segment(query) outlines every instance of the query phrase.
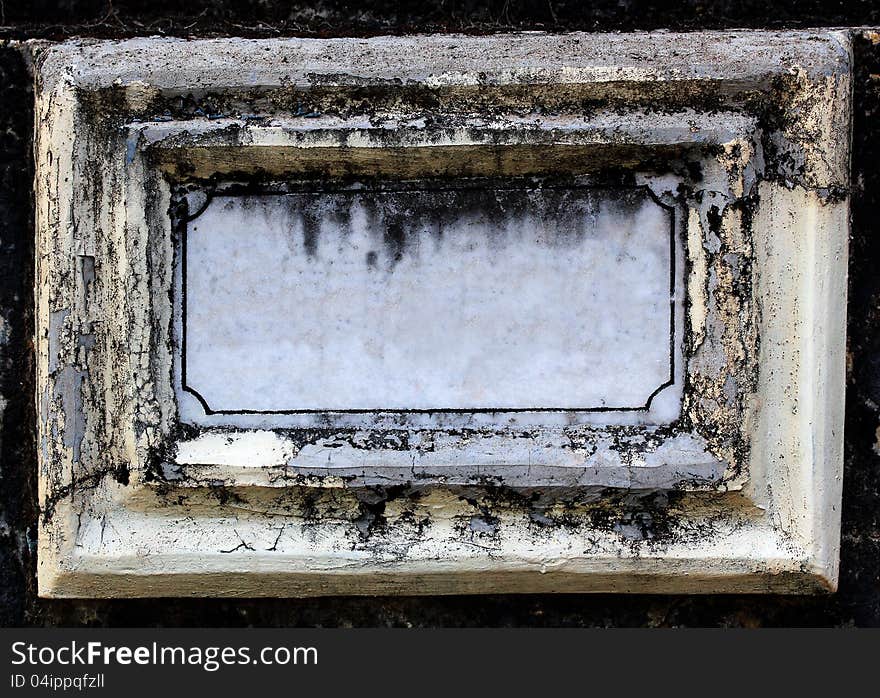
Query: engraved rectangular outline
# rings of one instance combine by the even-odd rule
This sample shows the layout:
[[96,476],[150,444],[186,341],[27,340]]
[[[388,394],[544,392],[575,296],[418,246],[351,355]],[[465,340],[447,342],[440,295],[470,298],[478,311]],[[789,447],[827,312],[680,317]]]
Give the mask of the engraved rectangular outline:
[[[321,408],[275,410],[233,409],[213,409],[199,392],[187,383],[187,250],[188,224],[205,212],[214,198],[221,195],[208,189],[206,201],[195,214],[185,216],[179,241],[174,245],[181,266],[180,282],[175,277],[175,305],[179,304],[181,311],[181,325],[179,331],[175,323],[175,334],[180,334],[180,375],[176,376],[175,387],[194,396],[205,411],[206,416],[216,415],[369,414],[450,414],[544,412],[565,413],[646,412],[650,410],[653,399],[666,388],[675,384],[676,352],[675,312],[676,294],[676,243],[675,208],[662,202],[647,185],[567,185],[556,184],[533,186],[490,186],[484,188],[493,191],[525,191],[531,189],[552,189],[602,191],[614,191],[624,189],[635,191],[643,190],[651,201],[664,210],[669,219],[669,245],[670,259],[669,282],[669,374],[667,380],[653,390],[643,406],[553,407],[459,408],[349,408],[345,409]],[[341,186],[335,187],[331,184],[325,188],[300,190],[293,192],[256,191],[241,194],[241,196],[284,196],[292,194],[342,194],[361,191]],[[435,187],[423,186],[411,189],[396,189],[390,186],[365,190],[374,193],[457,191],[472,191],[485,189],[475,184],[461,187],[439,186]],[[172,229],[176,223],[172,218]]]

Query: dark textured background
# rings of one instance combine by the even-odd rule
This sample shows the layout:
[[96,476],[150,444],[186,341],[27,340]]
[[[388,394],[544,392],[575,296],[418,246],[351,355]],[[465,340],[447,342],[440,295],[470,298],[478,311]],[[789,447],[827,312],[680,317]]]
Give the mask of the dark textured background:
[[[36,502],[32,335],[33,267],[31,165],[32,95],[25,67],[18,51],[0,46],[0,405],[5,404],[0,425],[0,625],[189,626],[387,626],[880,626],[880,341],[880,77],[880,49],[867,33],[855,43],[855,98],[848,374],[841,576],[839,593],[818,597],[746,596],[653,596],[567,595],[380,598],[334,598],[311,600],[217,600],[49,601],[36,599],[34,574]],[[714,1],[710,0],[606,0],[591,3],[560,0],[435,1],[421,0],[296,3],[256,0],[158,0],[148,3],[114,0],[0,0],[0,39],[61,39],[73,36],[122,37],[136,34],[277,36],[288,35],[330,36],[439,31],[490,32],[521,29],[607,31],[641,29],[761,28],[880,25],[880,3],[861,0]]]

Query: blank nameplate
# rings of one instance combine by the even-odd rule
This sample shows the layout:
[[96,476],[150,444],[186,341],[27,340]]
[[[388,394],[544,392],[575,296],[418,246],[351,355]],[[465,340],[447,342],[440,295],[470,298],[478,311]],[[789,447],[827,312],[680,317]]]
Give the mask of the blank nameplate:
[[181,290],[183,390],[198,396],[207,414],[375,411],[635,411],[648,409],[653,396],[674,381],[675,243],[673,210],[657,202],[644,187],[460,187],[404,189],[355,189],[215,196],[204,211],[189,222],[181,249],[183,272]]

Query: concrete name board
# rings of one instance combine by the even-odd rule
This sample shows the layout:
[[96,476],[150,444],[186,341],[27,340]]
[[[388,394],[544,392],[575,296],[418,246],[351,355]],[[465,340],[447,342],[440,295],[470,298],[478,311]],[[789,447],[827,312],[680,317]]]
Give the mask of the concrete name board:
[[848,219],[850,96],[850,37],[838,32],[720,32],[686,34],[443,36],[353,39],[79,41],[31,44],[36,78],[37,356],[41,509],[39,583],[44,596],[236,596],[563,591],[804,592],[835,588],[838,567]]

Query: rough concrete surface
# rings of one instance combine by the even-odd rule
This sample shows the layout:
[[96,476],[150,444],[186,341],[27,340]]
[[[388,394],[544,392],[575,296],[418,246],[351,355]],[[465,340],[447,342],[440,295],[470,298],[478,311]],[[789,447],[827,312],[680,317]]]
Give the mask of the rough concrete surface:
[[[36,77],[37,383],[41,525],[37,568],[40,594],[47,597],[300,596],[335,594],[638,591],[708,593],[835,590],[837,583],[845,369],[845,316],[849,179],[851,40],[847,31],[694,33],[436,35],[330,39],[136,39],[31,44]],[[184,343],[172,339],[173,269],[191,282],[187,257],[171,250],[183,219],[195,227],[209,214],[168,217],[180,187],[219,187],[215,165],[244,186],[322,187],[345,180],[305,153],[318,148],[372,185],[374,161],[392,176],[439,177],[440,188],[423,190],[412,216],[429,220],[442,190],[464,186],[476,163],[489,177],[532,176],[533,144],[582,152],[581,164],[558,169],[554,182],[645,185],[667,209],[670,253],[674,223],[694,265],[706,263],[705,284],[692,283],[688,304],[702,306],[684,331],[680,304],[670,319],[669,348],[687,344],[686,362],[670,363],[669,383],[687,382],[680,417],[664,428],[652,422],[672,393],[662,390],[633,412],[541,411],[542,403],[511,411],[324,411],[233,414],[201,408],[210,425],[182,420],[173,401],[173,375],[187,376]],[[700,457],[662,512],[645,504],[655,470],[691,462]],[[616,450],[621,460],[608,463],[602,443],[624,432],[645,440]],[[625,524],[635,514],[668,519],[665,532]],[[362,529],[357,507],[365,501],[385,508]],[[701,483],[715,458],[728,466],[722,481]],[[189,456],[175,479],[164,473],[186,442]],[[206,488],[225,488],[231,499],[206,507]],[[493,530],[485,536],[468,524],[478,509]],[[614,487],[616,496],[588,500],[590,485]],[[195,151],[207,180],[200,184],[187,169]],[[438,165],[418,173],[411,161],[426,161],[426,149]],[[681,281],[671,264],[666,303]],[[605,465],[614,479],[594,480],[593,468]],[[176,163],[178,176],[161,176],[162,163]],[[336,396],[335,377],[316,376]],[[259,459],[244,440],[260,437]],[[253,486],[259,475],[269,475],[268,490]],[[191,104],[192,115],[168,118]]]
[[[855,108],[849,326],[849,348],[841,578],[839,593],[824,597],[686,596],[512,596],[287,600],[37,601],[34,580],[34,525],[36,520],[33,415],[32,298],[31,97],[26,70],[18,51],[0,48],[0,239],[0,405],[3,409],[0,436],[0,623],[10,625],[79,624],[96,625],[815,625],[880,625],[880,507],[876,498],[880,485],[880,422],[880,330],[877,311],[880,287],[875,271],[880,248],[874,228],[880,188],[880,135],[874,130],[880,106],[880,50],[870,32],[855,42]],[[667,27],[858,25],[871,23],[875,10],[862,3],[841,3],[829,12],[821,3],[788,3],[769,9],[749,3],[710,3],[695,12],[688,5],[666,8],[664,3],[607,3],[615,7],[603,10],[601,2],[585,13],[569,3],[500,3],[494,10],[476,10],[450,3],[416,10],[405,3],[393,13],[381,3],[360,3],[358,11],[330,3],[314,14],[285,5],[282,10],[269,3],[248,3],[234,11],[232,2],[192,3],[184,15],[155,2],[148,13],[130,9],[129,3],[75,2],[36,2],[34,11],[2,7],[0,24],[12,23],[5,36],[63,38],[72,34],[110,36],[151,33],[275,34],[333,34],[456,29],[491,32],[501,28],[568,28],[615,29]],[[661,522],[632,521],[633,526],[655,526]]]

